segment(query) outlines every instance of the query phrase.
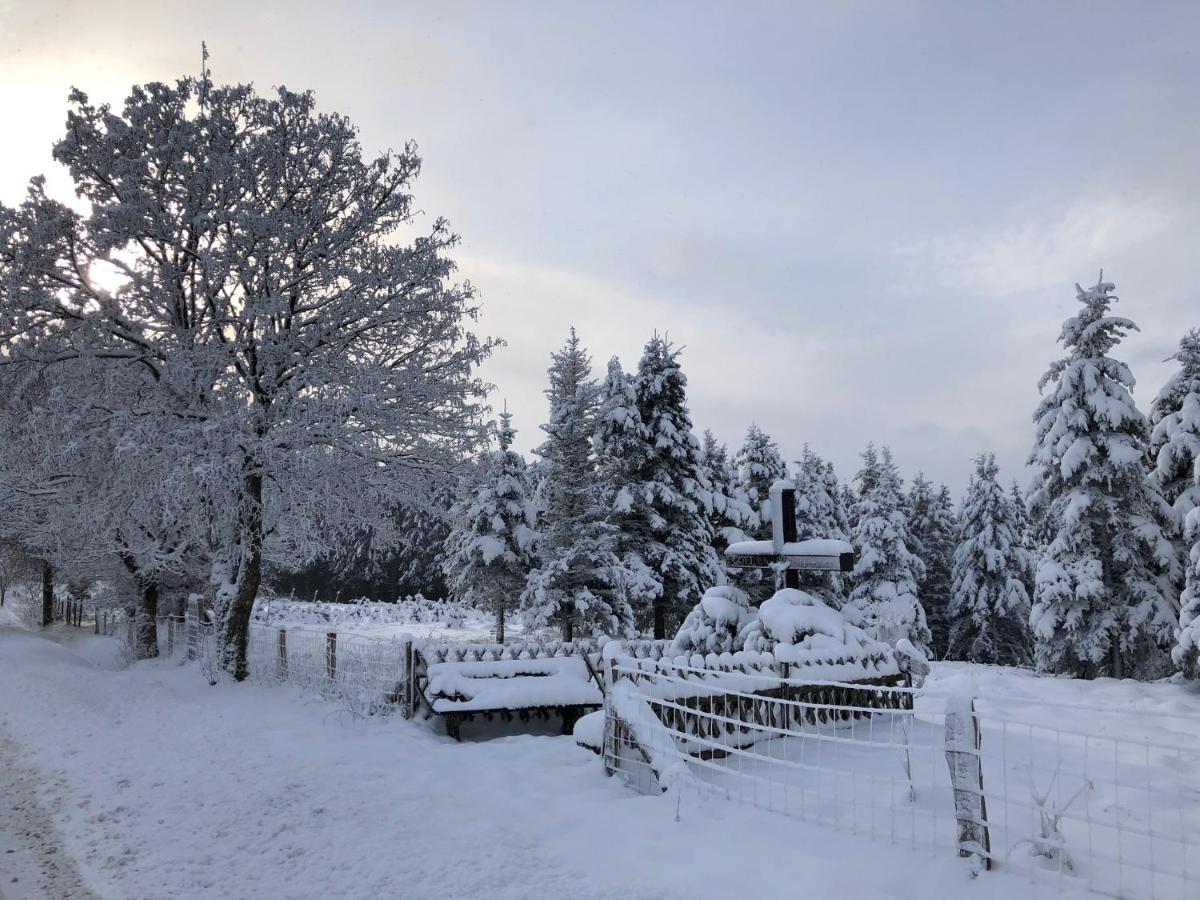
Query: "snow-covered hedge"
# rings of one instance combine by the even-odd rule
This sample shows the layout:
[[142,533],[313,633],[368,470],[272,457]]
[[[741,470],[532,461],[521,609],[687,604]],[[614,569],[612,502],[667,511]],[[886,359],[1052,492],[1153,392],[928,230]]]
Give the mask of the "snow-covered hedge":
[[341,624],[439,624],[449,627],[459,626],[468,619],[483,618],[486,614],[455,600],[430,600],[418,594],[393,603],[376,602],[363,598],[346,603],[317,602],[288,599],[261,599],[254,605],[253,622],[260,624],[278,625]]
[[749,608],[743,593],[729,586],[710,589],[687,617],[666,656],[691,661],[691,665],[700,667],[744,663],[784,663],[824,671],[836,666],[837,678],[872,677],[900,671],[893,648],[872,638],[862,629],[846,621],[843,614],[812,594],[788,587],[779,591],[756,610]]

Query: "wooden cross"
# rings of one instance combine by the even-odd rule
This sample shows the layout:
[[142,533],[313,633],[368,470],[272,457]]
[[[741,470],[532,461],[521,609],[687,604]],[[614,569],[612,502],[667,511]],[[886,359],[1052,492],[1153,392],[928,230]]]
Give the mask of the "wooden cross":
[[848,542],[837,539],[813,539],[798,541],[795,494],[795,485],[789,481],[779,480],[772,485],[770,492],[772,539],[768,541],[745,541],[732,544],[725,551],[728,566],[734,568],[748,568],[784,570],[784,587],[799,588],[799,571],[851,572],[856,558],[852,547]]

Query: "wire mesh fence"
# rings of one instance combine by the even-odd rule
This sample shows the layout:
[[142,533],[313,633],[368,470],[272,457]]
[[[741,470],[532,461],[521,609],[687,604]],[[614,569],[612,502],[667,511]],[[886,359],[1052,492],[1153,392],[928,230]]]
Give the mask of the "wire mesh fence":
[[355,713],[374,714],[397,708],[407,693],[406,643],[411,639],[379,639],[308,629],[285,629],[262,626],[250,626],[247,661],[251,679],[293,683],[337,700]]
[[1024,872],[1034,878],[1115,897],[1186,900],[1200,896],[1200,748],[1058,729],[1012,717],[997,703],[929,694],[905,687],[771,679],[759,673],[702,670],[665,661],[618,658],[610,662],[604,749],[605,764],[644,790],[693,788],[843,831],[975,857],[978,865]]

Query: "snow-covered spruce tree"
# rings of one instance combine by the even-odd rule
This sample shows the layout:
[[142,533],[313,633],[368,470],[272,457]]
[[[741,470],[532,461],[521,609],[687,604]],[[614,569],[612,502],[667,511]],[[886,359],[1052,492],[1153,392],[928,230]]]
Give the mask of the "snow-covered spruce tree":
[[1151,450],[1154,461],[1154,478],[1172,512],[1172,529],[1183,574],[1181,605],[1178,631],[1172,654],[1175,664],[1190,677],[1200,677],[1200,534],[1195,530],[1200,524],[1188,521],[1200,507],[1200,330],[1192,330],[1181,339],[1178,351],[1174,357],[1180,365],[1152,403],[1150,417],[1152,425]]
[[1010,499],[997,480],[998,470],[993,453],[983,453],[976,459],[976,467],[962,505],[959,521],[960,542],[954,552],[949,658],[1001,665],[1028,665],[1032,657],[1032,640],[1028,625],[1030,602],[1023,579],[1025,564],[1017,514]]
[[646,466],[639,474],[642,498],[650,507],[649,523],[658,540],[649,546],[646,564],[662,578],[663,591],[655,610],[655,638],[665,637],[667,611],[679,612],[697,602],[707,588],[719,583],[723,577],[722,566],[712,546],[711,493],[703,468],[701,446],[693,430],[686,399],[686,380],[678,361],[679,352],[664,338],[654,336],[646,345],[633,386],[649,452],[645,458]]
[[633,615],[626,596],[624,571],[618,556],[617,526],[606,521],[607,509],[593,457],[592,441],[600,396],[591,372],[591,360],[573,328],[564,347],[552,355],[547,393],[550,406],[548,422],[542,426],[548,438],[537,451],[542,458],[542,475],[538,490],[539,526],[537,545],[538,568],[530,573],[522,599],[523,618],[531,629],[553,623],[561,628],[564,640],[572,640],[576,629],[589,634],[624,635],[631,631]]
[[699,441],[693,433],[686,403],[686,381],[678,362],[678,352],[664,339],[655,335],[647,344],[632,384],[625,380],[618,363],[611,363],[604,389],[597,430],[600,470],[605,483],[611,523],[620,530],[619,554],[627,571],[630,600],[639,616],[648,612],[647,601],[652,604],[655,637],[665,637],[667,612],[695,604],[706,589],[722,580],[722,568],[712,545],[711,498]]
[[532,564],[531,551],[536,526],[534,508],[530,497],[524,458],[510,447],[516,434],[511,425],[511,414],[506,410],[501,414],[498,435],[499,448],[486,454],[476,475],[466,479],[462,498],[450,509],[452,527],[446,542],[442,565],[450,588],[459,599],[495,613],[497,640],[503,643],[507,610],[515,607],[527,581]]
[[865,464],[856,477],[859,487],[859,497],[855,510],[851,540],[858,554],[858,559],[851,577],[853,587],[844,608],[847,620],[863,628],[875,639],[892,644],[906,638],[927,653],[931,639],[924,612],[918,597],[918,580],[924,576],[924,565],[909,549],[910,539],[900,476],[888,448],[878,452],[872,444],[861,455]]
[[767,539],[771,538],[770,489],[774,482],[787,477],[786,466],[774,441],[755,424],[750,424],[744,443],[734,457],[734,465],[757,521],[750,530],[753,539]]
[[1135,381],[1128,367],[1108,354],[1135,325],[1130,320],[1109,315],[1115,285],[1101,279],[1092,289],[1076,288],[1081,311],[1065,321],[1059,339],[1067,355],[1051,364],[1038,386],[1046,393],[1034,416],[1037,438],[1028,463],[1037,469],[1029,496],[1030,513],[1044,542],[1038,563],[1031,623],[1036,641],[1039,668],[1088,678],[1101,675],[1151,677],[1164,673],[1176,614],[1168,595],[1173,566],[1178,563],[1166,529],[1169,510],[1147,469],[1149,428],[1130,393]]
[[[5,294],[1,332],[7,337],[53,331],[78,354],[104,360],[121,373],[147,372],[166,412],[156,423],[164,440],[207,449],[210,491],[195,503],[207,516],[212,579],[219,608],[223,663],[237,679],[245,678],[247,627],[267,556],[292,557],[300,563],[329,551],[332,539],[370,523],[381,544],[395,538],[390,512],[396,500],[426,494],[431,475],[473,454],[481,442],[480,403],[485,387],[472,373],[492,347],[467,330],[476,313],[473,290],[450,281],[455,267],[446,254],[457,238],[439,218],[429,233],[406,245],[395,240],[418,215],[410,190],[421,163],[414,149],[365,158],[355,128],[343,116],[316,113],[312,94],[281,90],[262,98],[249,86],[213,86],[206,77],[134,88],[121,112],[92,104],[82,92],[73,92],[65,136],[54,149],[90,209],[85,217],[50,199],[35,179],[21,208],[0,210]],[[55,352],[29,355],[50,368],[63,359]]]
[[[845,510],[842,506],[840,488],[832,464],[824,460],[805,443],[800,459],[794,462],[792,478],[796,491],[797,536],[800,540],[815,539],[833,539],[848,540]],[[834,608],[840,608],[844,598],[844,581],[840,573],[800,572],[799,577],[802,589],[819,597]]]
[[662,595],[662,580],[648,565],[646,548],[654,540],[646,504],[636,502],[640,494],[635,474],[646,467],[647,444],[637,405],[633,378],[625,373],[618,358],[612,357],[608,363],[606,377],[601,386],[593,439],[596,465],[607,521],[615,529],[616,541],[614,549],[624,570],[627,600],[640,624],[650,619],[654,605]]
[[731,585],[723,585],[709,588],[699,602],[685,618],[669,650],[671,656],[687,654],[732,653],[742,649],[744,632],[754,618],[747,593]]
[[1015,517],[1015,529],[1020,538],[1020,544],[1023,549],[1022,560],[1022,579],[1031,602],[1034,596],[1036,579],[1035,575],[1040,552],[1037,542],[1037,533],[1030,516],[1025,493],[1014,478],[1010,488],[1009,498]]
[[907,503],[912,550],[924,565],[925,573],[918,581],[918,595],[925,612],[931,636],[931,648],[936,658],[944,658],[948,647],[950,626],[949,609],[951,601],[951,571],[957,539],[957,525],[953,503],[949,490],[944,484],[936,488],[919,472],[915,477],[907,498]]
[[745,531],[752,523],[757,524],[757,516],[751,508],[749,501],[730,460],[726,446],[718,442],[710,430],[705,430],[702,442],[702,460],[705,473],[710,485],[712,500],[713,545],[720,558],[729,544],[745,539]]

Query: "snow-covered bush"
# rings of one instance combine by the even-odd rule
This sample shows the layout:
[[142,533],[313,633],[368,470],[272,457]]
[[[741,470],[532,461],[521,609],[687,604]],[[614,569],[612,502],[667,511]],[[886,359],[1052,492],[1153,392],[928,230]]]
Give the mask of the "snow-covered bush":
[[459,601],[450,599],[429,600],[418,594],[393,603],[372,601],[363,598],[347,603],[335,603],[261,598],[254,607],[253,620],[257,624],[281,626],[297,625],[400,624],[440,624],[446,627],[457,627],[468,619],[485,619],[488,614]]
[[862,629],[846,621],[842,613],[823,602],[820,598],[796,589],[784,588],[763,603],[756,618],[745,628],[743,647],[745,651],[770,652],[778,662],[807,664],[824,661],[850,662],[870,658],[891,658],[890,646],[873,639]]
[[710,588],[684,620],[676,636],[669,652],[672,656],[686,654],[732,653],[743,648],[743,631],[755,620],[755,613],[750,607],[746,593],[733,586],[726,585]]

